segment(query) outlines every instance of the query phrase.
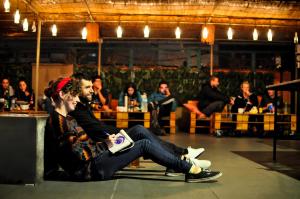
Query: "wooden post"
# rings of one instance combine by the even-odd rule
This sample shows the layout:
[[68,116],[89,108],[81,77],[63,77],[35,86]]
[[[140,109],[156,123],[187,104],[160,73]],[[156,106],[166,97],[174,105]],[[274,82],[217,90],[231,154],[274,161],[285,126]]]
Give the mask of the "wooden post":
[[39,82],[39,73],[40,57],[40,48],[41,32],[41,24],[42,22],[39,18],[38,23],[37,40],[36,58],[36,69],[35,73],[36,73],[35,79],[36,77],[35,82],[36,82],[35,87],[36,96],[35,99],[35,111],[38,111],[38,92],[39,86],[38,88]]
[[213,44],[211,44],[210,47],[210,75],[213,75],[213,56],[214,58],[213,49]]
[[103,41],[100,37],[98,43],[98,75],[102,74],[101,73],[101,59],[102,45]]

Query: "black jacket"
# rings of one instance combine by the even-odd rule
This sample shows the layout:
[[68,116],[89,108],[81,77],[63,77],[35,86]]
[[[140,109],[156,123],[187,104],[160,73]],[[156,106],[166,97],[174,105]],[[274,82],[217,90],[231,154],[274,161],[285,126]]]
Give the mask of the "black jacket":
[[258,107],[258,102],[257,95],[255,94],[251,94],[248,99],[244,98],[243,94],[241,92],[240,94],[236,96],[234,103],[231,109],[231,112],[236,113],[238,112],[238,108],[245,108],[245,110],[246,112],[251,110],[254,106]]
[[197,98],[198,102],[199,100],[198,107],[200,110],[203,109],[211,103],[215,101],[222,101],[226,104],[229,103],[229,98],[223,94],[216,88],[211,87],[211,85],[209,84],[205,84],[202,89]]
[[108,134],[117,134],[120,130],[112,126],[107,125],[102,122],[95,117],[93,112],[90,106],[90,104],[83,99],[79,99],[82,101],[78,103],[77,104],[75,110],[70,113],[70,114],[84,130],[91,139],[95,141],[103,141],[107,138]]

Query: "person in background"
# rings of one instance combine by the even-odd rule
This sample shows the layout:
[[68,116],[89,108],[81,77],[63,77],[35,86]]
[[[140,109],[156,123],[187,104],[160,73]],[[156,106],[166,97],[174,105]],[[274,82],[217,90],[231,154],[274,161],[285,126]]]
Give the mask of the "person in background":
[[4,98],[7,94],[8,92],[9,97],[13,97],[15,93],[14,90],[10,84],[10,82],[9,78],[5,77],[2,80],[2,82],[0,90],[0,98]]
[[[133,147],[125,151],[113,154],[108,149],[108,145],[115,143],[117,138],[115,134],[109,134],[105,133],[102,142],[94,142],[72,116],[67,115],[74,110],[79,102],[77,85],[75,81],[69,78],[61,78],[56,81],[48,93],[48,97],[52,98],[55,104],[55,108],[48,121],[48,126],[53,130],[47,132],[52,134],[55,150],[53,151],[56,155],[59,165],[75,180],[108,180],[112,178],[116,172],[125,167],[131,162],[142,156],[149,158],[160,165],[167,166],[179,172],[184,173],[186,182],[199,182],[210,181],[219,178],[222,174],[221,172],[211,171],[206,171],[196,164],[183,160],[166,150],[156,142],[143,138],[135,142]],[[139,131],[145,131],[148,133],[146,128],[139,127]],[[131,130],[127,130],[129,135]]]
[[93,88],[94,93],[93,94],[92,106],[94,110],[99,110],[106,111],[110,110],[108,105],[109,103],[109,96],[107,91],[103,86],[101,78],[99,75],[97,75],[92,78]]
[[135,84],[131,82],[127,84],[124,90],[120,93],[118,101],[118,106],[124,106],[124,98],[126,94],[128,97],[128,102],[132,102],[132,105],[135,107],[141,107],[142,100],[140,92],[137,89]]
[[248,81],[243,81],[240,87],[241,91],[235,98],[234,103],[231,109],[231,112],[236,113],[237,113],[239,108],[243,109],[244,111],[242,112],[248,112],[254,107],[258,107],[258,102],[257,95],[253,93],[250,92],[250,85]]
[[31,110],[34,106],[34,104],[35,96],[33,90],[30,88],[28,86],[25,80],[24,79],[20,79],[18,83],[18,88],[15,96],[17,101],[25,101],[29,103]]
[[[157,135],[166,135],[165,130],[161,128],[164,124],[164,122],[161,118],[165,116],[170,116],[170,112],[175,112],[177,105],[176,99],[175,98],[171,93],[168,87],[168,83],[165,81],[161,81],[159,84],[158,91],[151,94],[148,99],[148,104],[149,110],[151,113],[151,125],[152,131],[155,131]],[[160,131],[160,132],[156,130],[160,128]]]
[[282,97],[278,96],[279,97],[275,98],[275,91],[273,90],[268,90],[266,95],[264,95],[261,102],[260,107],[262,107],[264,113],[268,112],[273,113],[275,112],[275,104],[278,108],[282,108],[283,106],[283,102]]
[[202,89],[197,98],[198,103],[197,107],[193,105],[187,104],[188,103],[183,104],[187,109],[191,111],[196,113],[199,119],[200,118],[209,117],[212,113],[217,112],[222,112],[226,104],[232,104],[234,103],[232,99],[223,94],[218,90],[219,82],[219,78],[216,76],[211,76],[208,84],[205,84],[202,88]]

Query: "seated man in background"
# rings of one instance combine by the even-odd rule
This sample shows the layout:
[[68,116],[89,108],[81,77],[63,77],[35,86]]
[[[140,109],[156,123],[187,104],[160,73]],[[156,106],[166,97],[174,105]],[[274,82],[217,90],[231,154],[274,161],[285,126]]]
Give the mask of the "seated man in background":
[[[149,110],[151,113],[152,118],[151,127],[153,129],[157,129],[163,126],[164,124],[162,118],[162,117],[169,116],[171,112],[175,112],[177,105],[176,101],[174,97],[171,93],[168,87],[168,83],[165,81],[160,81],[158,91],[151,94],[148,99],[149,106]],[[160,131],[162,132],[157,132],[157,134],[165,135],[165,130],[161,128]]]
[[264,113],[268,112],[273,113],[275,112],[275,104],[278,108],[282,108],[283,106],[283,102],[282,97],[278,96],[279,97],[275,98],[275,91],[273,90],[268,90],[266,95],[264,95],[261,102],[260,107],[262,107]]
[[92,77],[93,88],[94,94],[93,92],[92,101],[92,106],[94,110],[99,110],[106,111],[110,110],[108,105],[109,103],[109,96],[107,90],[103,88],[103,86],[101,78],[99,75]]
[[224,108],[225,105],[229,103],[233,105],[233,100],[228,97],[220,92],[218,89],[219,83],[219,78],[215,76],[211,76],[208,84],[205,84],[199,94],[197,98],[198,103],[197,107],[189,104],[184,104],[184,107],[197,114],[198,118],[201,118],[208,117],[215,112],[222,112]]
[[236,113],[238,112],[238,109],[243,109],[243,112],[249,112],[253,107],[257,107],[258,106],[258,102],[257,95],[253,93],[250,92],[250,85],[248,81],[244,81],[243,83],[242,81],[241,87],[240,85],[241,90],[240,94],[237,95],[234,101],[234,103],[231,109],[231,112]]
[[0,89],[0,98],[4,98],[8,95],[10,97],[14,96],[15,92],[14,94],[14,89],[13,89],[11,85],[10,87],[10,82],[8,78],[6,77],[5,76],[2,80],[2,83]]

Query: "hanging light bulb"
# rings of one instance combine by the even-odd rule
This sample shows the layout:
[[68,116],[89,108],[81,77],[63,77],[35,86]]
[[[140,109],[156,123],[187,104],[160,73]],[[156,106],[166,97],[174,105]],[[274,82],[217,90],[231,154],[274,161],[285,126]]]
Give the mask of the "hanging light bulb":
[[36,25],[34,20],[31,28],[32,30],[32,32],[36,32]]
[[177,26],[176,30],[175,31],[175,35],[176,39],[180,39],[181,37],[181,29]]
[[258,32],[256,28],[254,28],[253,35],[253,40],[256,40],[254,41],[258,40]]
[[87,28],[85,27],[83,27],[81,34],[82,34],[82,38],[83,40],[87,39],[87,33],[88,35]]
[[5,12],[10,12],[10,4],[9,0],[4,0],[4,6]]
[[51,29],[52,33],[52,36],[57,36],[57,28],[56,24],[53,24]]
[[14,23],[19,24],[20,20],[20,14],[19,9],[17,9],[14,15]]
[[118,25],[116,32],[117,34],[117,38],[122,38],[123,30],[121,26],[122,25]]
[[228,40],[232,40],[233,38],[233,31],[231,27],[229,27],[227,33]]
[[150,30],[148,25],[147,24],[144,28],[144,36],[145,38],[149,38]]
[[29,26],[27,18],[26,17],[23,21],[23,31],[28,31],[28,26]]
[[267,34],[268,40],[268,41],[272,41],[273,33],[272,35],[272,31],[273,30],[269,29]]
[[202,37],[203,39],[207,39],[208,38],[208,34],[209,34],[208,30],[206,26],[205,25],[202,31]]
[[295,32],[294,41],[295,44],[298,44],[298,37],[297,32]]

